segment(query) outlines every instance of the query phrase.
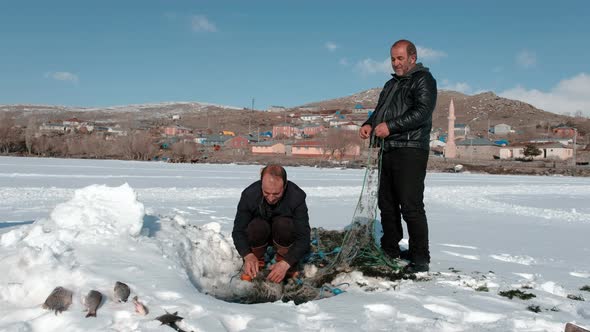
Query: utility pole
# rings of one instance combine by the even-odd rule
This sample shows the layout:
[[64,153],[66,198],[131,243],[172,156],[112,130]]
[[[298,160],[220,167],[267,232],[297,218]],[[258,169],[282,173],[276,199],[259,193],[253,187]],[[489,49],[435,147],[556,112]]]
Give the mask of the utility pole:
[[573,148],[573,164],[574,168],[575,168],[577,164],[576,161],[576,150],[577,132],[577,128],[574,128]]
[[[250,119],[253,115],[254,117],[254,107],[255,99],[253,96],[251,103],[251,114]],[[251,136],[251,131],[249,127],[249,133]],[[250,128],[250,125],[249,126]]]

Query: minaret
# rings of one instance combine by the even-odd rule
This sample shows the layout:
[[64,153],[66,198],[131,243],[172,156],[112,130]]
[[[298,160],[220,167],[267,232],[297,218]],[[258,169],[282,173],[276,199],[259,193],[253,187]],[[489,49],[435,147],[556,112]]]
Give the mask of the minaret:
[[456,154],[457,150],[455,143],[455,119],[456,119],[454,111],[454,103],[452,98],[449,105],[448,128],[448,134],[445,148],[444,149],[444,154],[445,158],[456,158]]

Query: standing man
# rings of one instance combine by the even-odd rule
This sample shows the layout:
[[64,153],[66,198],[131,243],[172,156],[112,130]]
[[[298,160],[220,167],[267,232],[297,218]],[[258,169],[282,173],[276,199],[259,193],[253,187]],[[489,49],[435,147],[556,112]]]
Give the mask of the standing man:
[[272,265],[267,280],[277,283],[282,281],[286,276],[293,275],[296,270],[296,264],[310,251],[310,230],[308,212],[305,200],[306,196],[305,192],[295,184],[287,179],[286,169],[279,165],[268,165],[261,170],[261,179],[248,186],[242,193],[237,209],[232,235],[237,250],[244,260],[243,280],[252,280],[265,265],[265,255],[268,246],[272,243],[276,253],[275,258],[276,264]]
[[[407,258],[411,262],[406,268],[406,272],[424,272],[429,270],[430,259],[427,220],[423,202],[424,182],[429,152],[429,146],[432,118],[437,96],[437,85],[428,68],[417,62],[417,51],[415,45],[407,40],[399,40],[393,44],[390,51],[392,64],[395,74],[385,85],[380,95],[376,109],[359,131],[360,137],[367,140],[373,134],[383,149],[378,197],[378,205],[381,212],[381,222],[384,234],[381,239],[381,249],[392,258]],[[399,242],[403,237],[401,215],[406,222],[409,236],[409,252],[400,252]]]

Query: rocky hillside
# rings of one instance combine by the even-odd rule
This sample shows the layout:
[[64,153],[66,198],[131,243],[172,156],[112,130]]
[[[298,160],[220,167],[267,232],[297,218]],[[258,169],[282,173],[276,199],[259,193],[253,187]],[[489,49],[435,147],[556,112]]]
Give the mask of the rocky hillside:
[[[468,124],[473,132],[485,133],[487,127],[502,123],[509,125],[522,133],[546,131],[548,126],[570,123],[574,120],[570,117],[540,110],[527,103],[500,97],[491,92],[486,92],[470,96],[455,91],[439,90],[436,108],[433,117],[433,127],[446,129],[448,125],[448,112],[451,99],[454,101],[455,109],[456,123]],[[352,95],[335,99],[311,103],[303,106],[313,106],[322,109],[351,109],[360,102],[365,108],[375,108],[381,88],[374,88]],[[584,124],[578,123],[584,130]],[[588,126],[588,121],[581,121],[586,123]]]
[[[34,115],[38,123],[53,120],[61,120],[72,117],[93,121],[140,121],[146,125],[166,125],[170,123],[169,119],[176,114],[182,115],[182,120],[175,123],[192,128],[211,128],[214,132],[220,130],[230,130],[241,133],[258,130],[270,130],[275,124],[291,120],[285,115],[293,113],[308,113],[308,111],[297,112],[296,107],[281,113],[255,112],[235,107],[194,102],[166,102],[159,103],[104,107],[74,107],[43,105],[0,105],[0,113],[10,112],[18,125],[26,125],[26,118]],[[502,123],[508,124],[521,135],[534,137],[546,133],[549,127],[561,124],[575,125],[581,134],[590,133],[590,119],[578,119],[541,110],[523,102],[500,97],[491,92],[487,92],[470,96],[455,91],[439,90],[436,108],[433,117],[433,127],[446,131],[449,104],[452,98],[455,106],[456,123],[468,124],[473,133],[487,134],[487,127]],[[373,88],[349,96],[306,104],[301,106],[313,106],[323,110],[352,110],[358,102],[366,108],[375,108],[381,88]]]

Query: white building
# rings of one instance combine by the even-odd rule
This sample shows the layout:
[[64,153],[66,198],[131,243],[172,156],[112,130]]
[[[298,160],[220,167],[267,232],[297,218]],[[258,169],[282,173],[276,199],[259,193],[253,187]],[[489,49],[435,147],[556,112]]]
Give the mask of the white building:
[[[549,143],[547,144],[534,144],[541,152],[541,154],[531,158],[535,160],[548,159],[566,160],[573,157],[573,148],[564,146],[558,143]],[[527,158],[524,154],[524,150],[527,144],[519,144],[517,145],[504,147],[500,148],[499,155],[500,159],[522,159]]]
[[300,118],[302,121],[311,122],[318,121],[322,119],[323,118],[319,115],[315,115],[311,114],[313,115],[301,115]]
[[511,126],[506,124],[498,124],[494,126],[493,127],[493,133],[497,135],[506,135],[512,132]]

